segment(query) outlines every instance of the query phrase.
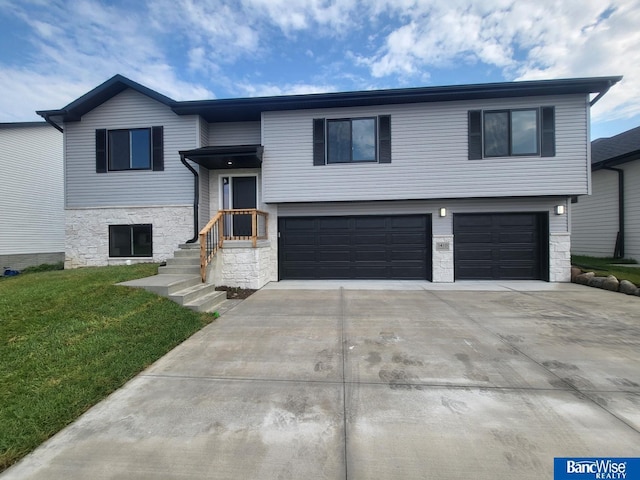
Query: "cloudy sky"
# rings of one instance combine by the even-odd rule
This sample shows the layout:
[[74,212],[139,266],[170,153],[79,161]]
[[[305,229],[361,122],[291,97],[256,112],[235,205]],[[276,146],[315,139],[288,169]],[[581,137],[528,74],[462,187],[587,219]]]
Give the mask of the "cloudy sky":
[[640,0],[209,0],[113,0],[0,0],[0,122],[37,120],[34,110],[60,108],[119,72],[176,100],[237,97],[558,78],[622,75],[626,77],[592,108],[592,137],[611,136],[640,124]]

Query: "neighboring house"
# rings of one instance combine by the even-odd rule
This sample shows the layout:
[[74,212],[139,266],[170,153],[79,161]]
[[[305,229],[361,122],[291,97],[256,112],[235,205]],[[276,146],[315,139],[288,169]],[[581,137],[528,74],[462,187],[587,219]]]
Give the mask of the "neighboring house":
[[570,275],[570,237],[567,211],[571,197],[588,193],[589,107],[622,77],[571,79],[201,101],[176,101],[118,75],[59,110],[37,112],[49,122],[64,127],[65,149],[66,266],[102,265],[130,261],[160,261],[171,258],[179,243],[198,239],[198,231],[210,222],[206,254],[222,244],[209,269],[212,282],[256,288],[278,279],[424,279],[442,283],[465,279],[537,279],[568,282]]
[[63,158],[63,135],[52,126],[44,122],[25,122],[21,123],[0,123],[0,178],[2,182],[0,193],[0,270],[0,276],[5,268],[20,270],[26,267],[47,263],[56,263],[64,261],[64,233]]
[[640,262],[640,126],[612,137],[596,139],[591,144],[591,161],[592,191],[590,196],[579,197],[573,206],[571,219],[573,244],[571,253],[601,257],[632,258]]

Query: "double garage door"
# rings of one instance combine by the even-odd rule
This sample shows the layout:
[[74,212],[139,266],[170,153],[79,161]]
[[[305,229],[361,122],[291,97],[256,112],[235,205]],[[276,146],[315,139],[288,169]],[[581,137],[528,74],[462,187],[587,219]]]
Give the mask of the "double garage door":
[[[396,215],[388,216],[294,217],[280,217],[279,222],[279,279],[408,279],[431,280],[431,217],[427,215]],[[546,214],[534,213],[493,213],[489,214],[453,214],[455,279],[548,279],[548,218]]]
[[429,215],[405,215],[399,216],[294,217],[280,217],[279,222],[279,274],[281,279],[431,279],[431,223]]

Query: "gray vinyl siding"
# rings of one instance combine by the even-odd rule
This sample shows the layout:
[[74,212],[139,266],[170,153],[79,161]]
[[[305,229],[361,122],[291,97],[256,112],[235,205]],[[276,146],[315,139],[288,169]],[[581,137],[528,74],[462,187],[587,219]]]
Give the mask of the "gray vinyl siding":
[[[51,253],[64,251],[63,155],[63,135],[48,124],[27,123],[23,124],[0,124],[0,179],[2,179],[2,193],[0,197],[0,255]],[[18,267],[11,262],[0,267],[9,266]]]
[[[567,215],[554,215],[554,207],[559,204],[566,205],[567,198],[561,197],[527,198],[518,198],[492,199],[482,198],[445,200],[421,200],[362,202],[306,203],[287,203],[278,205],[278,217],[305,216],[328,216],[430,214],[433,222],[432,231],[433,235],[451,235],[453,228],[453,216],[457,213],[500,213],[523,212],[548,212],[550,233],[568,233]],[[442,206],[447,209],[447,216],[441,219],[437,213]]]
[[[554,195],[586,194],[588,186],[587,151],[587,98],[583,95],[566,96],[381,106],[263,113],[263,170],[264,199],[266,203],[333,201],[344,201]],[[467,111],[474,109],[530,108],[555,105],[556,127],[556,157],[527,156],[468,160],[467,139]],[[367,163],[312,166],[312,122],[314,118],[331,118],[364,117],[374,115],[391,115],[392,162],[388,164]]]
[[618,228],[618,173],[611,171],[599,170],[592,173],[592,196],[580,196],[577,203],[572,205],[571,211],[572,245],[572,253],[602,257],[613,256]]
[[[198,116],[177,116],[168,107],[137,92],[127,89],[83,116],[82,121],[65,123],[65,171],[66,207],[73,207],[188,205],[193,204],[193,175],[181,164],[178,151],[196,148],[198,139]],[[122,171],[97,174],[95,164],[95,129],[110,129],[140,128],[153,126],[164,126],[164,171]]]
[[261,144],[261,122],[256,121],[254,122],[241,122],[213,123],[209,125],[209,146],[253,145],[256,144]]
[[[199,173],[199,207],[198,205],[199,226],[200,230],[207,224],[211,217],[209,197],[209,181],[210,173],[208,169],[199,166],[195,166]],[[209,125],[202,117],[198,117],[198,122],[199,136],[198,147],[209,146]]]

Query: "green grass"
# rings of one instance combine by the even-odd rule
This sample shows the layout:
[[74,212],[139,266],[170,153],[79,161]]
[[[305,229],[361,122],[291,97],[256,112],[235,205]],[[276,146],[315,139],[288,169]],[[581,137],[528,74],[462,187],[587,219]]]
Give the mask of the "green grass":
[[[618,264],[636,264],[637,262],[632,259],[614,259],[610,257],[605,258],[585,256],[572,255],[571,260],[573,265],[577,266],[586,271],[594,271],[599,276],[615,275],[620,280],[626,279],[632,282],[640,287],[640,267],[626,267]],[[613,263],[617,265],[612,266]]]
[[23,274],[0,279],[0,472],[14,463],[167,352],[214,319],[212,315],[195,313],[150,292],[113,285],[118,282],[156,274],[158,265],[148,264]]

